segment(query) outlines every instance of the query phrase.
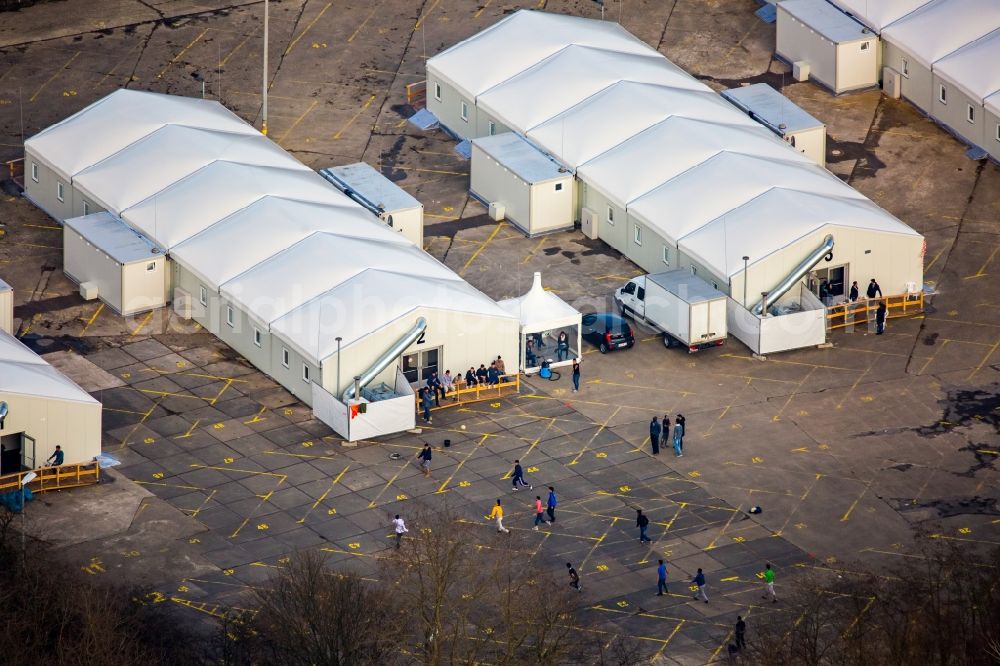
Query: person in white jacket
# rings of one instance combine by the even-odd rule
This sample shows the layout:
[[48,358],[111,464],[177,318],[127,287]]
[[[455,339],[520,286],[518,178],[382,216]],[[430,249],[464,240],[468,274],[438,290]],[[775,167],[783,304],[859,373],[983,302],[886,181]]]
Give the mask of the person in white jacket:
[[396,537],[396,549],[400,548],[401,542],[404,534],[408,532],[407,528],[404,521],[399,514],[396,514],[392,522]]

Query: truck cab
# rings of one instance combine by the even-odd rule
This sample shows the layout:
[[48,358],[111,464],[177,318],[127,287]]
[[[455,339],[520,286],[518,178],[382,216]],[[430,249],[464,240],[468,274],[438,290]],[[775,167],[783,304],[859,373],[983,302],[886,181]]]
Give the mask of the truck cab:
[[620,309],[623,315],[640,319],[644,319],[645,309],[645,276],[638,276],[627,283],[615,292],[614,298]]

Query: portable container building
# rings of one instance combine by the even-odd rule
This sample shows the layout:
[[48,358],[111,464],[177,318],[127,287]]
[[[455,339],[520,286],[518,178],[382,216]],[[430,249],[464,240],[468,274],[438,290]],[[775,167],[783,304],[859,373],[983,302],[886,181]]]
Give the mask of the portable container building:
[[419,247],[423,247],[423,205],[411,195],[367,163],[360,162],[346,165],[322,169],[319,173],[339,190],[374,214],[384,223]]
[[804,154],[821,166],[825,167],[826,143],[826,125],[796,105],[781,93],[764,82],[722,91],[722,95],[740,109],[775,133],[795,149]]

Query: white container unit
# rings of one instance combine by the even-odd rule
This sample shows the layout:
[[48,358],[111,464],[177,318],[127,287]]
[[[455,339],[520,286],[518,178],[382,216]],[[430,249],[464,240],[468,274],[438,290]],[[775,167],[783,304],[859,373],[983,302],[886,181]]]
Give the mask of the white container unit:
[[879,38],[867,28],[824,0],[786,0],[777,4],[776,55],[794,65],[805,62],[808,66],[809,76],[838,94],[847,91],[875,86],[878,81],[878,54]]
[[686,268],[633,278],[616,292],[614,297],[623,313],[651,325],[663,333],[663,340],[666,347],[683,346],[691,353],[710,347],[723,345],[727,336],[727,297]]
[[826,126],[821,122],[799,107],[781,93],[764,82],[722,91],[722,95],[741,110],[779,136],[798,152],[802,153],[820,165],[825,167],[826,140]]
[[13,291],[12,287],[0,278],[0,331],[13,335]]
[[575,204],[573,193],[573,174],[520,136],[510,132],[472,140],[471,175],[470,190],[473,196],[486,204],[497,218],[506,219],[530,236],[574,228]]
[[385,224],[405,237],[419,247],[423,247],[423,235],[424,213],[423,204],[367,163],[360,162],[347,165],[322,169],[319,173],[342,192],[377,216]]
[[96,286],[97,297],[117,312],[125,316],[162,307],[167,303],[167,286],[169,279],[166,257],[160,248],[110,213],[102,212],[69,219],[64,224],[64,273],[91,293]]

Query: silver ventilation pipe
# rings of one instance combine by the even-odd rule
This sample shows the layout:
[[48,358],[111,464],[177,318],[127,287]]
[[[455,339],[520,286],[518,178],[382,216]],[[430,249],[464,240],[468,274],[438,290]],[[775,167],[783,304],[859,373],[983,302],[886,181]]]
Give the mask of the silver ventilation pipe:
[[765,304],[765,298],[758,302],[752,309],[753,314],[760,315],[765,312],[765,308],[768,304],[776,302],[786,293],[827,255],[833,250],[835,242],[833,235],[827,235],[822,244],[813,251],[776,286],[769,292]]
[[395,343],[381,356],[376,360],[374,364],[357,378],[353,385],[349,386],[342,394],[341,401],[347,403],[361,391],[356,391],[356,387],[363,388],[373,381],[381,372],[393,362],[411,345],[423,334],[427,326],[426,318],[420,317],[412,328]]

